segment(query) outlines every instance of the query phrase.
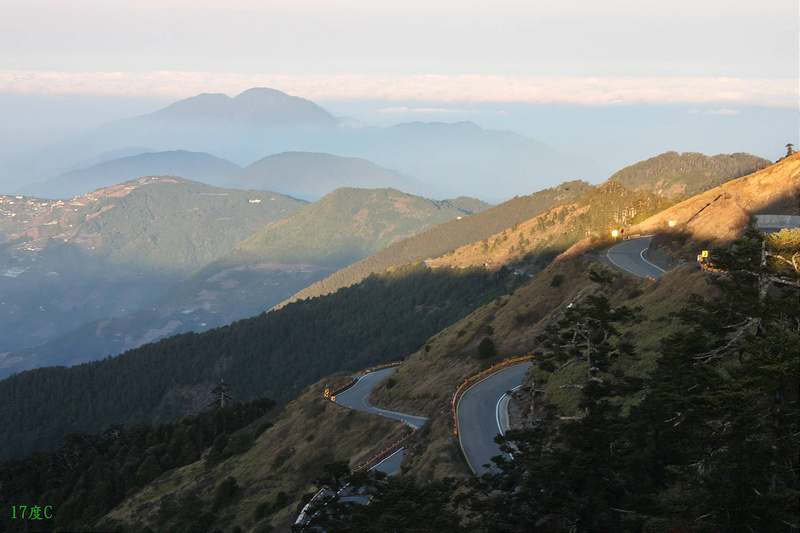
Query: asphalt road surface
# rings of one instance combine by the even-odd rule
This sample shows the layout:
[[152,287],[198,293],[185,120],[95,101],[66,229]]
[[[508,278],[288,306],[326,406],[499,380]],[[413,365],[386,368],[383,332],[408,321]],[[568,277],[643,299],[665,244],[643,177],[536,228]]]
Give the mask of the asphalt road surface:
[[603,262],[616,267],[630,274],[643,278],[649,277],[653,278],[657,278],[666,272],[666,271],[644,259],[644,251],[648,249],[650,245],[650,237],[642,237],[640,238],[623,241],[607,250],[602,256]]
[[421,427],[427,420],[427,418],[415,416],[411,415],[373,407],[368,400],[371,389],[376,385],[395,371],[397,367],[391,367],[366,374],[362,376],[355,375],[359,380],[354,386],[343,392],[336,395],[336,403],[349,408],[382,416],[402,421],[408,425],[417,428]]
[[459,427],[459,440],[470,467],[478,476],[488,472],[494,467],[490,459],[501,454],[498,444],[493,439],[499,434],[502,415],[498,413],[503,395],[521,384],[526,373],[533,363],[525,363],[504,369],[476,384],[463,394],[458,403],[457,412]]

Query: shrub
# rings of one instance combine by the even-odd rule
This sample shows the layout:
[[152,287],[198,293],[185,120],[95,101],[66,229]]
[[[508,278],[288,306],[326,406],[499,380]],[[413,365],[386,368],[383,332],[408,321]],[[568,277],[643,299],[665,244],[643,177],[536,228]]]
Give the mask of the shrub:
[[490,337],[485,337],[481,342],[478,347],[478,354],[480,358],[484,359],[493,357],[497,355],[497,350],[494,342]]
[[239,488],[236,479],[232,477],[228,477],[220,483],[220,484],[217,488],[212,505],[212,510],[217,511],[230,504],[239,492]]

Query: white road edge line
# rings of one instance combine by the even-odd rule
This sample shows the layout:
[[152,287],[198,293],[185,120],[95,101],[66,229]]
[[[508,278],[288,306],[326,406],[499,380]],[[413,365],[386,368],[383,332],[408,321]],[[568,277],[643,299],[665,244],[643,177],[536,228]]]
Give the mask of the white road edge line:
[[649,248],[645,248],[639,254],[642,260],[648,264],[654,267],[663,273],[667,272],[663,269],[644,258],[643,253]]
[[[496,405],[496,420],[497,426],[501,436],[505,436],[505,432],[502,427],[500,421],[500,405],[503,400],[508,394],[506,391],[499,399]],[[519,389],[523,385],[519,385],[510,390],[513,392]],[[509,455],[513,461],[513,454],[509,453]]]
[[372,467],[372,468],[369,469],[372,470],[378,467],[379,465],[393,457],[395,455],[403,451],[404,447],[401,447],[389,456],[388,456]]

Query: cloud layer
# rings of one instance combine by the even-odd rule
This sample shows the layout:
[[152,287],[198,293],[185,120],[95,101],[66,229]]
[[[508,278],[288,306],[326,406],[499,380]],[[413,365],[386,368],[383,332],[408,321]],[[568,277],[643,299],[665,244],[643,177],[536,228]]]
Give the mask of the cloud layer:
[[748,105],[797,108],[797,79],[662,77],[599,77],[464,75],[379,75],[357,74],[335,75],[257,75],[248,74],[168,71],[140,72],[56,72],[5,70],[0,72],[0,93],[35,94],[67,94],[163,97],[179,99],[205,92],[220,92],[233,95],[252,87],[269,87],[316,101],[357,100],[409,102],[439,102],[564,104],[598,106],[644,104],[694,104],[721,105],[729,113],[730,107]]

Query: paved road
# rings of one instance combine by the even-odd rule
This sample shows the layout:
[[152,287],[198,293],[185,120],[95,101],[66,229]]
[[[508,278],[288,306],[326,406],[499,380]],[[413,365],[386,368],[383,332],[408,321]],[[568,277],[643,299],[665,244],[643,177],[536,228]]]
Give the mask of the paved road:
[[343,392],[336,395],[336,403],[349,408],[399,420],[415,428],[421,427],[427,420],[427,418],[415,416],[411,415],[373,407],[368,400],[371,389],[376,385],[395,371],[397,367],[393,367],[376,371],[362,376],[354,375],[359,381],[354,386]]
[[[343,392],[336,395],[336,403],[344,407],[402,421],[416,429],[424,424],[427,418],[376,408],[369,404],[368,398],[372,388],[395,371],[397,367],[393,367],[369,373],[365,375],[352,375],[359,380],[355,385]],[[369,469],[379,471],[389,475],[399,472],[403,457],[404,449],[401,448]],[[369,498],[361,492],[354,492],[352,487],[348,484],[337,492],[342,502],[355,502],[364,505],[369,504]],[[310,505],[306,505],[294,524],[306,524],[312,515],[306,514]],[[335,494],[327,488],[320,496],[321,501]]]
[[609,264],[638,277],[645,278],[648,276],[652,278],[657,278],[666,272],[666,271],[644,259],[644,251],[648,249],[650,245],[650,237],[642,237],[622,242],[610,248],[601,257],[603,263]]
[[519,386],[532,363],[525,363],[502,370],[471,387],[461,398],[457,407],[457,414],[459,426],[459,440],[470,467],[478,476],[492,469],[484,464],[492,465],[490,458],[502,454],[494,439],[500,432],[499,426],[502,421],[502,413],[498,416],[498,410],[501,399],[506,392]]

